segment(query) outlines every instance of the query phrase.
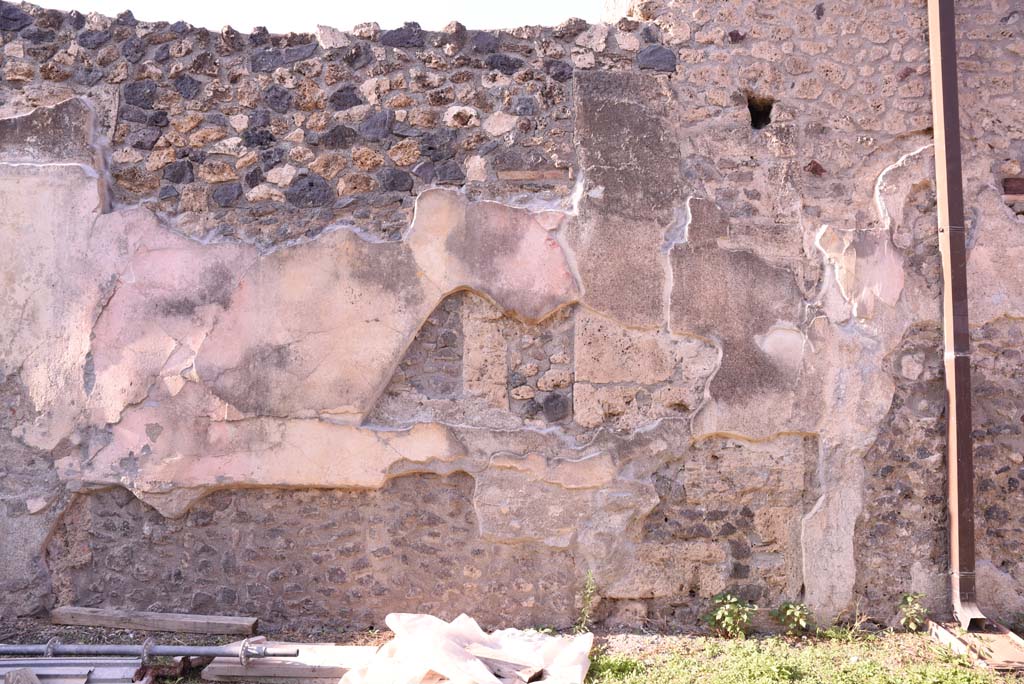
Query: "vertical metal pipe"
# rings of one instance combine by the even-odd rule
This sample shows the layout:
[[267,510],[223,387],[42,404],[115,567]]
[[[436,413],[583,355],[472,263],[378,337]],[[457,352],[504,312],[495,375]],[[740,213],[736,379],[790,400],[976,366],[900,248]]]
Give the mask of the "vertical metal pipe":
[[966,243],[965,239],[956,54],[955,0],[929,0],[929,38],[939,233],[944,277],[943,306],[944,361],[947,395],[947,455],[951,591],[954,617],[964,629],[981,629],[986,621],[976,602],[975,567],[973,456],[972,440],[970,342],[966,273]]

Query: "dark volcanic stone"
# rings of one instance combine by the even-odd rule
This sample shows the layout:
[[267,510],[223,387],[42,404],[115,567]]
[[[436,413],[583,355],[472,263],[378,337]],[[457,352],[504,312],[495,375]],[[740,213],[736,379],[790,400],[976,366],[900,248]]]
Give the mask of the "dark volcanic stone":
[[470,40],[470,51],[479,54],[491,54],[497,52],[499,45],[499,39],[494,34],[487,32],[476,32]]
[[222,183],[214,186],[210,196],[213,201],[218,205],[222,207],[226,207],[232,205],[242,195],[242,190],[239,183]]
[[288,201],[295,206],[307,208],[325,206],[332,201],[333,195],[330,185],[324,178],[314,174],[308,174],[295,179],[290,187],[284,192]]
[[129,63],[136,63],[141,60],[145,53],[145,45],[139,38],[130,38],[123,43],[121,47],[122,54]]
[[345,110],[364,103],[356,92],[355,86],[349,86],[345,86],[339,89],[332,94],[329,99],[329,103],[332,109],[337,110]]
[[451,159],[454,155],[457,134],[453,130],[447,129],[439,129],[441,130],[432,131],[422,136],[421,143],[421,154],[426,157],[435,162]]
[[427,160],[422,160],[412,167],[412,173],[423,180],[424,182],[429,183],[433,181],[435,174],[434,162]]
[[518,116],[533,116],[537,114],[538,108],[537,102],[535,98],[529,95],[516,96],[513,100],[510,109],[512,113]]
[[424,33],[419,24],[414,22],[408,22],[401,28],[383,32],[380,37],[380,44],[391,47],[423,47],[425,43],[424,37]]
[[282,59],[284,63],[289,64],[309,58],[315,53],[317,47],[317,43],[309,43],[309,44],[285,48],[282,53]]
[[270,72],[283,64],[283,57],[280,51],[275,49],[268,49],[259,51],[253,53],[250,58],[250,64],[252,72]]
[[159,45],[154,53],[154,60],[159,63],[162,63],[170,59],[170,55],[169,51],[170,47],[168,43],[163,44]]
[[674,51],[661,45],[651,45],[641,50],[637,55],[637,63],[640,69],[647,69],[665,72],[674,72],[676,67],[677,58]]
[[157,87],[154,81],[147,79],[131,83],[125,86],[123,92],[125,102],[132,105],[145,109],[152,109],[156,94]]
[[19,31],[32,23],[32,17],[8,2],[4,2],[0,7],[0,30],[5,31]]
[[392,130],[393,134],[399,137],[410,138],[420,137],[425,134],[424,130],[410,125],[403,122],[396,122]]
[[496,70],[506,75],[511,75],[524,65],[524,60],[505,54],[490,54],[485,60],[485,65],[490,69]]
[[281,148],[275,147],[273,148],[265,149],[260,154],[260,162],[261,168],[265,171],[267,171],[281,163],[283,161],[286,151]]
[[194,179],[192,164],[186,159],[181,159],[165,166],[163,170],[163,178],[172,183],[191,183]]
[[35,23],[39,28],[53,30],[59,29],[63,23],[64,19],[64,13],[58,10],[43,10],[35,19]]
[[104,75],[102,69],[87,67],[82,67],[76,71],[72,79],[73,82],[87,86],[92,86],[101,81]]
[[644,41],[648,43],[661,43],[661,38],[660,33],[657,27],[650,24],[646,24],[641,31],[641,36]]
[[45,43],[51,41],[55,38],[55,33],[50,30],[44,30],[34,27],[32,27],[22,32],[20,36],[23,39],[35,44]]
[[202,82],[188,75],[182,75],[174,80],[174,84],[175,88],[182,97],[189,100],[195,98],[202,88]]
[[249,35],[249,43],[253,46],[259,46],[267,44],[270,40],[270,35],[267,28],[262,26],[253,27],[253,32]]
[[293,98],[292,93],[280,85],[273,84],[264,91],[263,96],[264,103],[271,109],[279,113],[286,113],[291,106]]
[[77,42],[83,47],[89,49],[95,49],[100,47],[111,40],[112,35],[109,30],[89,30],[81,32],[77,37]]
[[120,108],[119,117],[122,120],[137,123],[146,124],[149,120],[149,115],[143,110],[137,107],[130,105],[124,105]]
[[25,48],[25,54],[32,60],[38,62],[44,62],[52,57],[58,51],[58,45],[53,42],[48,44],[31,44]]
[[320,137],[320,144],[330,149],[348,149],[358,137],[358,133],[353,129],[347,126],[337,125],[332,128]]
[[544,68],[546,73],[553,79],[562,83],[572,77],[573,72],[573,68],[571,64],[562,61],[549,59],[544,61]]
[[165,185],[160,187],[158,194],[158,198],[162,200],[169,199],[180,196],[177,190],[174,186],[169,185]]
[[73,10],[67,14],[70,26],[75,30],[79,30],[83,28],[86,22],[85,16],[76,10]]
[[542,412],[543,408],[541,404],[534,399],[529,399],[523,407],[524,415],[528,418],[534,418]]
[[243,132],[242,137],[244,144],[249,147],[267,148],[275,142],[275,138],[269,129],[262,127],[250,127]]
[[382,188],[386,191],[410,192],[413,187],[413,180],[411,175],[406,171],[392,167],[387,167],[378,174],[378,178]]
[[262,168],[255,166],[246,173],[244,177],[246,187],[250,188],[254,188],[265,180],[265,175]]
[[152,113],[148,118],[147,123],[152,126],[165,127],[169,124],[169,118],[166,111],[160,110]]
[[568,398],[564,395],[557,393],[553,393],[544,398],[542,405],[545,419],[549,422],[556,422],[562,420],[568,416],[570,407]]
[[248,123],[249,127],[253,128],[268,127],[271,123],[271,115],[269,111],[265,109],[257,109],[250,114]]
[[454,160],[450,160],[439,163],[435,167],[435,175],[437,183],[458,184],[464,182],[465,178],[465,174],[461,166]]
[[227,116],[221,112],[211,111],[206,114],[205,118],[205,122],[209,124],[226,128],[230,126],[230,122]]
[[372,51],[365,43],[358,43],[346,48],[341,49],[339,53],[342,60],[347,64],[354,69],[359,69],[369,64],[373,59]]
[[137,149],[147,150],[151,150],[161,135],[160,129],[153,127],[147,127],[130,133],[127,139],[130,146]]
[[361,122],[358,129],[360,135],[364,138],[371,141],[379,141],[387,138],[391,133],[395,120],[395,115],[393,111],[389,109],[385,109],[374,113]]

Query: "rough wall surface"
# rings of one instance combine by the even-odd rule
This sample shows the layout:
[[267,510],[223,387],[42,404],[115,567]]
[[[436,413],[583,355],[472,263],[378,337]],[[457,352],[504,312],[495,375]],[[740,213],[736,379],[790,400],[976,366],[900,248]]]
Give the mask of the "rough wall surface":
[[[0,612],[37,613],[57,604],[257,613],[272,625],[318,622],[371,625],[392,609],[474,614],[487,624],[569,624],[583,577],[592,572],[601,600],[598,616],[612,622],[688,628],[715,593],[729,588],[765,606],[801,599],[824,621],[856,609],[890,621],[900,592],[922,590],[940,615],[947,605],[939,262],[935,224],[925,2],[749,2],[640,2],[618,23],[476,32],[454,23],[437,34],[412,25],[276,36],[45,10],[28,4],[0,6],[0,269],[5,287],[0,299],[0,503]],[[1021,170],[1024,148],[1023,17],[1007,1],[959,2],[962,105],[976,378],[979,571],[983,608],[1005,618],[1024,608],[1021,339],[1024,299]]]

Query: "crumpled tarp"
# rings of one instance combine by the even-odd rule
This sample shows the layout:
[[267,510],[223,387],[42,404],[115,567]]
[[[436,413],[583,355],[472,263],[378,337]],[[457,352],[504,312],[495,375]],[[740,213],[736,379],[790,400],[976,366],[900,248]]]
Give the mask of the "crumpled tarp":
[[530,630],[506,629],[488,634],[471,618],[463,614],[450,622],[425,614],[392,613],[384,620],[396,637],[381,647],[366,665],[349,671],[339,684],[431,684],[443,682],[458,684],[509,684],[529,681],[550,684],[582,684],[589,668],[589,654],[593,644],[593,635],[588,633],[570,637],[553,636]]

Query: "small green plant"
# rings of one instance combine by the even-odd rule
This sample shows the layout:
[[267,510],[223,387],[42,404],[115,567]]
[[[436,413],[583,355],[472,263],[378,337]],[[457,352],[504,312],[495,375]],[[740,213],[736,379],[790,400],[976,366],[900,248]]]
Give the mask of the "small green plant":
[[927,617],[927,611],[920,601],[924,598],[924,594],[918,593],[908,593],[902,595],[899,605],[900,619],[901,626],[908,631],[914,632],[919,630],[923,626],[924,622]]
[[597,586],[592,571],[588,570],[585,577],[584,584],[581,594],[581,600],[580,613],[574,629],[574,633],[584,633],[590,631],[592,619],[592,613],[594,605],[594,600],[597,595]]
[[805,604],[796,602],[787,602],[783,603],[775,610],[770,613],[784,628],[787,635],[797,635],[807,632],[811,627],[812,621],[809,609]]
[[614,682],[634,676],[643,674],[646,668],[642,662],[622,656],[600,653],[593,656],[587,678],[587,682]]
[[712,609],[702,618],[714,631],[723,636],[731,638],[741,638],[745,637],[753,615],[759,609],[756,605],[741,599],[730,593],[717,594],[712,599]]

